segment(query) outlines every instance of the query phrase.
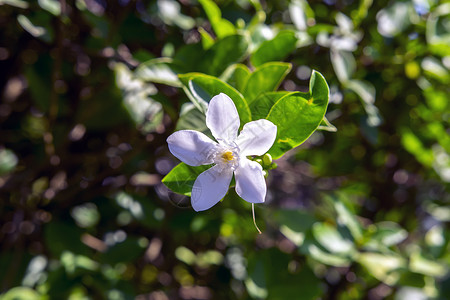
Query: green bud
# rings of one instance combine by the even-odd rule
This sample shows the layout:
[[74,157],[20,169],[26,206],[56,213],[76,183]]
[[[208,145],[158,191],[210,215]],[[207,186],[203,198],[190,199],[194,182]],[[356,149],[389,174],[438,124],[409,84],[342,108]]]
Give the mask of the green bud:
[[267,154],[264,154],[263,159],[264,165],[268,166],[272,164],[272,157],[269,153],[265,153]]
[[241,18],[239,18],[236,22],[236,27],[239,29],[243,29],[245,26],[246,25],[244,20]]

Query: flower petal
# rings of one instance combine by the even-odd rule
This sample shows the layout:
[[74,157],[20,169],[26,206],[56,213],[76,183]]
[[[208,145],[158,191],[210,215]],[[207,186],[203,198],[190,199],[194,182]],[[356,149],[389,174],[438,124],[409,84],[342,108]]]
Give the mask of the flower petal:
[[172,154],[183,162],[191,166],[197,166],[202,165],[214,163],[210,155],[209,155],[211,151],[217,144],[204,134],[200,132],[192,130],[181,130],[175,132],[168,137],[167,141],[169,149]]
[[242,158],[239,166],[235,171],[236,187],[235,189],[238,195],[246,201],[252,203],[262,203],[265,201],[266,191],[267,189],[265,180],[263,174],[261,165],[254,161],[251,161],[246,158]]
[[206,125],[211,131],[214,137],[218,140],[224,140],[229,143],[233,142],[236,138],[240,124],[239,114],[234,103],[230,97],[222,93],[213,97],[210,102],[208,108],[206,115]]
[[244,125],[243,129],[239,135],[236,142],[239,147],[241,156],[254,155],[263,155],[270,149],[274,142],[277,134],[277,127],[273,123],[269,121],[264,119],[259,120],[250,122]]
[[226,169],[219,173],[220,167],[216,165],[200,174],[195,181],[192,191],[191,198],[191,204],[195,211],[201,211],[206,210],[210,208],[220,201],[226,194],[229,188],[233,173],[231,169]]

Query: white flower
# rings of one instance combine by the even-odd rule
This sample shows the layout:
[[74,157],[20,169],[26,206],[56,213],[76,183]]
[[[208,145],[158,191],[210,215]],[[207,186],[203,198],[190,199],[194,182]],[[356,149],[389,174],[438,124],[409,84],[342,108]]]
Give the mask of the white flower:
[[246,158],[251,155],[263,155],[270,149],[276,138],[277,128],[272,122],[262,119],[245,124],[238,137],[240,122],[237,110],[232,100],[226,95],[222,93],[213,97],[210,101],[206,115],[206,124],[217,141],[213,141],[203,133],[192,130],[181,130],[174,133],[167,138],[167,143],[172,154],[185,163],[191,166],[214,164],[214,166],[200,174],[195,181],[192,191],[191,200],[194,210],[199,211],[207,210],[216,204],[225,196],[234,173],[235,177],[237,194],[246,201],[252,203],[264,203],[266,192],[266,185],[261,165]]

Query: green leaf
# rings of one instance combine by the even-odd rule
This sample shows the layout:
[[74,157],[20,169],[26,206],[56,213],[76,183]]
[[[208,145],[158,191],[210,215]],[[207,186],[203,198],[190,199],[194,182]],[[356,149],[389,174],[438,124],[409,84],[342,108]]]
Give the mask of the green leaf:
[[60,1],[54,0],[38,0],[38,3],[41,8],[47,11],[56,16],[59,16],[61,13],[61,6]]
[[328,86],[324,78],[320,73],[313,71],[310,81],[310,91],[307,99],[304,93],[297,92],[291,93],[279,99],[271,109],[267,117],[268,120],[273,122],[277,127],[277,137],[275,142],[269,152],[274,159],[280,158],[285,152],[298,146],[304,142],[318,127],[323,119],[327,108],[329,97],[329,91]]
[[79,275],[83,274],[87,271],[97,271],[99,266],[98,262],[95,261],[86,256],[82,255],[76,255],[68,251],[64,251],[61,255],[61,264],[65,269],[66,273],[70,275]]
[[198,30],[202,38],[202,45],[204,49],[209,49],[214,43],[215,42],[213,37],[202,27],[201,26]]
[[333,68],[340,82],[344,84],[351,79],[356,69],[356,62],[354,57],[352,53],[347,51],[339,50],[330,51],[330,56]]
[[404,129],[401,138],[401,142],[404,148],[409,152],[414,155],[417,160],[421,163],[426,166],[431,166],[434,159],[432,150],[425,147],[420,139],[409,129]]
[[298,299],[303,300],[311,300],[316,299],[320,296],[321,290],[319,278],[314,274],[307,264],[303,264],[298,270],[293,271],[289,267],[291,261],[290,257],[276,248],[270,248],[255,253],[249,257],[248,268],[248,272],[249,276],[246,281],[246,286],[249,293],[256,298],[265,298],[273,300]]
[[447,274],[449,270],[449,268],[447,264],[427,259],[421,255],[417,250],[410,256],[409,267],[412,272],[414,272],[434,277],[441,277]]
[[346,207],[344,203],[337,199],[335,200],[334,201],[334,206],[336,211],[338,215],[338,219],[339,223],[345,225],[349,230],[355,240],[358,241],[362,238],[363,234],[361,225],[358,221],[355,215]]
[[180,163],[174,168],[162,179],[162,183],[166,185],[171,191],[190,197],[193,185],[199,174],[211,167],[209,165],[203,166],[199,166],[195,167],[189,166],[184,163]]
[[209,0],[199,0],[199,2],[202,6],[210,22],[213,29],[217,36],[217,37],[222,38],[236,33],[236,30],[232,23],[227,20],[222,18],[220,9],[213,1]]
[[135,76],[141,80],[164,84],[176,87],[182,87],[181,83],[179,80],[177,74],[179,74],[175,71],[176,67],[173,62],[171,58],[157,58],[146,62],[139,65],[135,72]]
[[223,38],[219,40],[212,46],[208,49],[200,59],[198,69],[203,72],[216,76],[218,76],[230,65],[239,62],[245,57],[248,46],[248,43],[246,38],[242,35],[231,35]]
[[268,62],[273,61],[279,61],[283,60],[291,53],[296,49],[297,38],[295,32],[291,30],[283,30],[276,35],[272,40],[264,41],[253,54],[250,60],[252,64],[256,67]]
[[426,36],[427,42],[431,51],[440,56],[444,57],[450,55],[450,50],[448,46],[450,42],[450,34],[448,28],[446,31],[446,24],[448,24],[448,20],[450,13],[450,3],[442,3],[442,4],[433,9],[430,14],[427,18],[426,31]]
[[13,6],[19,8],[25,9],[29,7],[29,6],[28,2],[20,0],[0,0],[0,6],[3,5],[8,5]]
[[211,136],[210,132],[206,125],[206,115],[195,107],[192,103],[188,102],[183,105],[180,112],[180,116],[177,122],[176,126],[175,131],[182,130],[194,130],[199,131],[209,136]]
[[25,287],[21,286],[19,287],[15,287],[7,291],[5,294],[1,295],[1,299],[4,300],[38,300],[42,299],[42,296],[36,291],[28,287]]
[[17,16],[17,20],[24,30],[25,30],[34,37],[38,38],[46,42],[50,43],[53,38],[53,33],[50,29],[50,21],[42,15],[37,15],[43,17],[38,20],[37,18],[30,19],[24,15],[21,14]]
[[242,64],[234,64],[227,68],[224,72],[221,77],[221,79],[229,84],[235,88],[239,91],[242,92],[245,84],[247,81],[251,73],[247,66],[246,66]]
[[244,86],[243,90],[243,94],[246,100],[249,105],[253,102],[256,97],[265,92],[275,91],[278,87],[282,81],[291,69],[291,63],[273,62],[271,63],[267,63],[258,67],[248,78]]
[[226,83],[215,77],[199,73],[189,73],[187,74],[179,75],[180,80],[185,86],[185,90],[192,101],[201,111],[206,112],[206,108],[211,98],[223,92],[231,98],[236,106],[240,119],[242,125],[252,120],[249,108],[242,95],[232,87]]
[[339,231],[334,227],[326,223],[320,223],[318,222],[313,225],[312,230],[313,235],[315,239],[319,242],[319,244],[331,253],[340,254],[349,254],[354,251],[354,246],[352,242],[341,235]]
[[339,254],[333,254],[325,251],[313,243],[311,243],[304,247],[303,252],[310,256],[314,259],[321,263],[332,266],[339,267],[348,267],[351,263],[351,261],[349,257],[343,256]]
[[397,223],[386,221],[375,224],[377,231],[371,238],[379,242],[383,245],[388,247],[394,245],[398,244],[405,240],[408,236],[408,232],[402,228]]
[[282,233],[295,244],[298,246],[302,246],[305,236],[305,232],[309,231],[316,220],[310,213],[306,211],[296,210],[279,210],[274,214],[274,219],[281,225],[280,228],[281,233]]
[[264,119],[266,118],[270,110],[276,102],[286,95],[290,94],[290,92],[284,91],[278,92],[268,92],[261,94],[250,104],[250,108],[253,120]]
[[163,1],[157,1],[158,9],[158,15],[166,24],[171,25],[175,24],[181,28],[181,29],[188,30],[192,29],[195,25],[195,20],[192,18],[181,13],[181,4],[174,0],[165,0]]
[[400,273],[396,271],[405,267],[406,263],[405,259],[400,256],[393,254],[381,254],[377,253],[365,252],[366,253],[361,253],[357,256],[357,260],[361,265],[367,269],[368,273],[375,277],[377,279],[389,285],[395,284],[400,278]]
[[131,118],[141,131],[145,133],[153,131],[162,122],[163,112],[161,103],[155,101],[149,96],[156,94],[157,90],[153,84],[144,82],[138,78],[123,64],[117,63],[114,68],[117,86],[121,89],[123,98],[123,104],[127,110]]

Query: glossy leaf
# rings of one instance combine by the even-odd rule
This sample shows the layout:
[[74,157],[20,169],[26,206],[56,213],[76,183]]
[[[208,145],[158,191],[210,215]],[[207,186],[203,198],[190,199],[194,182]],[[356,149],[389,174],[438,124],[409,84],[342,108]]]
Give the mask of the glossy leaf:
[[4,300],[39,300],[43,298],[45,296],[40,295],[38,292],[33,289],[29,287],[21,286],[17,287],[15,287],[9,290],[4,294],[1,295],[1,299]]
[[240,64],[235,64],[226,69],[221,78],[224,82],[225,81],[239,91],[242,92],[244,88],[244,86],[247,81],[249,76],[250,76],[251,72],[246,65]]
[[150,83],[146,83],[134,76],[134,74],[123,64],[115,64],[116,81],[117,85],[121,90],[123,97],[123,103],[131,118],[141,131],[145,133],[153,131],[162,121],[162,107],[161,103],[157,102],[149,96],[156,94],[156,87]]
[[25,9],[29,7],[29,3],[25,1],[19,0],[0,0],[0,5],[8,5],[19,8]]
[[208,135],[211,136],[210,130],[206,127],[206,115],[195,107],[193,103],[185,103],[182,107],[180,112],[180,116],[176,126],[175,131],[182,130],[194,130],[199,131]]
[[[239,62],[245,57],[247,51],[248,45],[247,39],[242,35],[229,35],[217,41],[201,56],[198,67],[200,71],[216,76],[220,76],[224,70],[231,64]],[[189,57],[186,59],[190,59]]]
[[291,64],[287,63],[275,62],[267,63],[256,68],[255,71],[251,73],[246,82],[243,88],[243,94],[246,100],[249,105],[253,102],[256,97],[265,92],[271,92],[276,90],[282,81],[289,72],[291,68]]
[[349,240],[342,236],[338,230],[331,225],[324,223],[315,223],[312,228],[312,232],[314,237],[320,244],[323,247],[331,253],[342,254],[350,254],[354,249],[353,243]]
[[280,226],[280,231],[289,239],[298,246],[302,245],[305,238],[305,232],[308,232],[316,221],[314,217],[310,215],[307,211],[297,210],[278,210],[274,216],[274,218]]
[[194,182],[199,174],[211,167],[209,165],[195,167],[189,166],[183,163],[180,163],[174,168],[162,179],[162,183],[166,185],[172,191],[186,196],[190,196]]
[[320,73],[313,71],[310,81],[310,89],[308,100],[303,93],[293,93],[286,96],[277,101],[268,114],[267,119],[273,122],[277,127],[277,137],[275,142],[269,152],[275,159],[280,157],[287,151],[300,145],[315,131],[322,121],[327,108],[329,96],[329,91],[327,83]]
[[135,73],[136,77],[142,80],[147,81],[164,84],[176,87],[181,87],[181,83],[178,78],[173,61],[169,58],[159,58],[157,59],[153,59],[142,64],[136,69]]
[[222,38],[226,36],[234,34],[236,31],[232,23],[227,20],[222,18],[222,15],[220,9],[213,1],[209,0],[199,0],[199,2],[202,6],[209,20],[214,31],[219,38]]
[[278,92],[268,92],[261,94],[250,104],[250,108],[252,115],[253,120],[263,119],[266,118],[270,110],[276,102],[292,92],[280,91]]
[[201,111],[206,112],[207,105],[213,96],[224,93],[231,98],[236,106],[240,119],[242,125],[250,121],[251,117],[250,111],[246,102],[240,93],[228,84],[215,77],[199,73],[189,73],[178,76],[185,87],[185,90],[192,101]]
[[405,259],[398,255],[392,254],[391,255],[368,252],[364,253],[360,253],[357,258],[357,261],[373,276],[377,279],[389,285],[395,284],[400,278],[400,274],[396,271],[400,269],[405,267],[406,264]]
[[296,49],[297,38],[295,32],[290,30],[285,30],[278,33],[272,40],[264,41],[252,55],[250,60],[252,64],[256,67],[268,62],[275,61],[281,61],[283,60]]
[[334,200],[334,206],[338,215],[338,219],[339,223],[345,225],[349,230],[355,240],[358,241],[362,238],[363,234],[362,227],[358,220],[357,220],[355,215],[346,207],[344,203],[338,200]]
[[24,30],[26,30],[29,34],[46,42],[51,42],[53,38],[53,32],[51,32],[48,28],[47,24],[40,24],[42,23],[37,24],[35,20],[31,20],[30,18],[22,14],[17,16],[17,20]]
[[38,3],[41,8],[47,11],[56,16],[59,16],[61,13],[61,5],[59,1],[55,0],[38,0]]

